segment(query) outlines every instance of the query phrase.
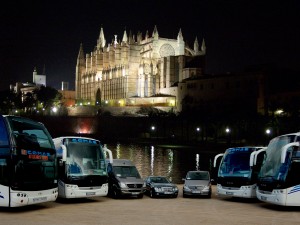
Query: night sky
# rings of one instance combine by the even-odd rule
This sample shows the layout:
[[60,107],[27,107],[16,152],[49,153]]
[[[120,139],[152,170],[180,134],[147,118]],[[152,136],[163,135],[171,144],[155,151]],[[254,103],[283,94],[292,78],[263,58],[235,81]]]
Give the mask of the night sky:
[[14,84],[18,81],[25,82],[31,82],[33,69],[37,68],[38,74],[42,74],[44,66],[47,77],[47,85],[59,89],[62,81],[69,81],[71,89],[74,89],[76,61],[80,45],[82,41],[85,53],[91,52],[95,47],[102,25],[106,40],[109,44],[116,33],[120,40],[125,29],[135,34],[139,31],[145,35],[146,31],[151,35],[156,24],[160,37],[168,38],[176,38],[180,27],[185,41],[192,48],[196,35],[201,45],[201,39],[205,39],[207,50],[207,64],[206,73],[221,73],[241,71],[249,65],[264,64],[272,64],[294,70],[300,71],[300,5],[300,1],[278,0],[188,0],[183,1],[153,0],[146,1],[140,0],[116,0],[74,1],[40,1],[20,1],[10,0],[1,4],[0,13],[0,71],[1,77],[0,90],[8,89],[10,84]]

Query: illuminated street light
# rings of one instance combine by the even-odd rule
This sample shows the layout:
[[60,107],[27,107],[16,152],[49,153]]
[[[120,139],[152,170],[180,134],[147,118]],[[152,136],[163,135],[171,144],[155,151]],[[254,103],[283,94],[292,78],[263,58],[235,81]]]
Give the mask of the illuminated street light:
[[230,129],[228,128],[226,128],[225,131],[226,133],[230,133]]
[[56,113],[58,109],[56,108],[58,107],[53,107],[52,110],[52,112]]
[[155,126],[151,126],[151,130],[154,131],[155,130]]
[[271,133],[271,130],[270,129],[266,129],[265,133],[268,135],[272,134]]

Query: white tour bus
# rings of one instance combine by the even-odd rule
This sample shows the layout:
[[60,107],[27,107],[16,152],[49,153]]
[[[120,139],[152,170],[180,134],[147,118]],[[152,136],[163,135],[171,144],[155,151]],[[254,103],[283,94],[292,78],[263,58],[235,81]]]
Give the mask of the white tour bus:
[[51,136],[43,124],[30,119],[16,116],[0,115],[0,207],[17,207],[45,202],[51,201],[55,201],[58,196],[56,162],[56,153]]
[[256,193],[259,200],[279,205],[288,206],[300,206],[300,151],[299,146],[300,136],[300,132],[298,132],[279,136],[271,140],[266,150],[266,155],[265,159],[258,176],[258,183]]
[[110,162],[112,162],[112,152],[106,148],[102,147],[100,141],[95,139],[76,136],[65,136],[53,139],[56,148],[58,161],[58,197],[65,198],[79,198],[101,196],[106,196],[108,193],[108,178],[105,154],[108,153]]
[[[264,147],[250,147],[238,147],[228,148],[224,153],[216,155],[214,159],[214,168],[218,168],[217,181],[217,195],[222,196],[236,197],[247,198],[256,198],[256,190],[257,176],[264,157],[265,149]],[[217,161],[219,157],[222,157],[221,161],[218,167],[217,166]]]

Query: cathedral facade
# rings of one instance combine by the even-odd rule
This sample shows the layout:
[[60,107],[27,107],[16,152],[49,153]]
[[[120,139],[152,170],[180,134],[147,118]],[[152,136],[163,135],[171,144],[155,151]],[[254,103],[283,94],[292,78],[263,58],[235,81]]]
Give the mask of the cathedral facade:
[[[180,104],[178,98],[178,83],[192,76],[201,75],[204,69],[204,59],[206,52],[204,39],[200,47],[196,36],[193,48],[189,48],[185,43],[181,29],[179,31],[176,39],[160,38],[156,25],[151,36],[147,32],[144,36],[140,33],[133,35],[124,31],[122,40],[118,40],[117,34],[110,44],[106,41],[103,28],[101,27],[97,44],[91,53],[85,54],[81,43],[77,60],[75,85],[76,99],[77,104],[103,105],[118,106],[144,105],[153,104],[161,106],[173,106],[176,110]],[[192,63],[195,59],[199,59],[197,64]],[[167,100],[172,98],[172,101]]]

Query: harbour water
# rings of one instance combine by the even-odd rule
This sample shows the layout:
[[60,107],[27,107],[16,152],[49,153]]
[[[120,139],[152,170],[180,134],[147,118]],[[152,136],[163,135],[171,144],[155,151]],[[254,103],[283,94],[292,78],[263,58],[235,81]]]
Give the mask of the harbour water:
[[204,147],[173,146],[163,145],[153,146],[145,144],[119,144],[106,144],[107,148],[111,150],[113,154],[113,158],[120,159],[129,159],[134,162],[142,177],[144,178],[150,175],[159,175],[166,176],[175,183],[180,184],[187,171],[192,170],[207,170],[212,171],[214,156],[219,153],[225,151],[225,149],[218,150]]

